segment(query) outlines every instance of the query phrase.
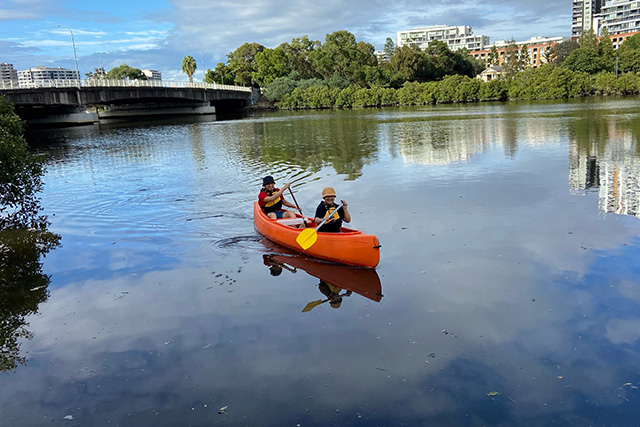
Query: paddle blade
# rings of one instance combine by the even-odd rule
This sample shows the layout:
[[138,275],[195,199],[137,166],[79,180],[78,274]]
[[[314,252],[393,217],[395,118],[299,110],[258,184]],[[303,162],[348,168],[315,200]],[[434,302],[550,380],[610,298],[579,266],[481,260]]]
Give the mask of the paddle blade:
[[306,228],[300,233],[296,239],[296,241],[300,246],[304,250],[305,250],[312,246],[316,242],[317,238],[317,233],[316,229],[312,228]]
[[302,311],[303,312],[307,312],[311,310],[315,307],[319,305],[324,301],[322,300],[316,300],[318,301],[313,301],[308,303],[304,308]]

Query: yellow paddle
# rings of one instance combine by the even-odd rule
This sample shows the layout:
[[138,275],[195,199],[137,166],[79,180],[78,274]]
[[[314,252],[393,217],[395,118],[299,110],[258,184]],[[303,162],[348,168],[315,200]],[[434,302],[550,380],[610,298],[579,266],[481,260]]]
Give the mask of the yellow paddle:
[[[333,217],[333,214],[328,216],[315,228],[306,228],[300,233],[296,239],[296,241],[304,251],[309,248],[317,241],[317,230],[329,219]],[[336,212],[342,207],[342,204],[333,211]]]
[[307,312],[319,305],[330,300],[326,299],[324,300],[318,300],[310,302],[303,308],[302,312]]

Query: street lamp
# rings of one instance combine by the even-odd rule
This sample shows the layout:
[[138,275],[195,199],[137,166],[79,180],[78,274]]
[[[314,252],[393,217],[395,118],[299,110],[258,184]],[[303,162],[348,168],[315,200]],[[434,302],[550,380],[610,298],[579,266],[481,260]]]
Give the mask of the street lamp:
[[228,75],[233,73],[235,71],[233,70],[231,71],[230,71],[223,75],[221,79],[221,84],[224,84],[224,78]]
[[80,76],[78,68],[78,64],[77,60],[75,43],[74,38],[73,32],[72,31],[68,26],[64,25],[56,25],[56,27],[66,27],[69,31],[71,35],[73,48],[74,57],[76,73],[78,80],[80,80]]
[[206,77],[206,73],[204,63],[203,54],[202,50],[193,45],[189,45],[192,47],[197,48],[201,55],[201,68],[203,72],[203,78]]
[[99,61],[101,73],[102,71],[105,75],[102,62],[102,55],[105,53],[109,53],[112,51],[107,51],[105,52],[101,52],[99,56]]

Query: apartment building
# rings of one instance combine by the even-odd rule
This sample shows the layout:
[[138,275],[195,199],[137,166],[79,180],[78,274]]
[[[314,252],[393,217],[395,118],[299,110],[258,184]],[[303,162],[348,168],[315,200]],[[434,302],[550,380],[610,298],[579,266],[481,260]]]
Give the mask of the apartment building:
[[391,58],[391,56],[388,51],[382,50],[376,50],[374,53],[378,63],[389,62]]
[[81,78],[76,71],[65,69],[61,67],[53,68],[42,66],[38,66],[36,67],[25,70],[18,71],[18,78],[20,87],[40,87],[45,81],[58,80],[77,80]]
[[571,39],[578,40],[585,31],[593,30],[596,35],[602,35],[602,31],[605,27],[610,35],[632,35],[640,31],[640,1],[636,0],[573,0],[572,19],[572,32]]
[[602,6],[601,11],[602,18],[601,21],[600,35],[602,28],[607,28],[610,35],[634,33],[640,31],[640,1],[636,0],[609,0]]
[[583,32],[593,29],[596,34],[598,34],[598,25],[601,18],[601,11],[603,0],[573,0],[572,13],[572,39],[576,40],[581,36]]
[[[519,50],[526,44],[530,61],[529,66],[536,68],[547,62],[546,54],[549,49],[555,44],[570,40],[570,37],[549,37],[537,36],[524,41],[515,42]],[[484,61],[486,66],[488,66],[488,61],[492,46],[488,46],[483,49],[469,52],[470,55],[479,60]],[[499,57],[499,65],[504,63],[507,47],[511,42],[502,40],[494,43]]]
[[455,26],[438,25],[434,26],[420,27],[411,30],[401,31],[397,32],[396,46],[400,48],[403,46],[416,46],[424,51],[432,41],[439,40],[447,44],[450,49],[454,51],[465,48],[471,51],[483,49],[489,42],[489,36],[479,35],[474,35],[470,26]]
[[162,76],[160,72],[156,70],[144,69],[146,70],[141,70],[143,74],[147,77],[147,80],[157,81],[161,81],[162,80]]
[[18,77],[17,70],[14,69],[13,64],[7,63],[0,63],[0,83],[7,83],[12,84],[18,86]]

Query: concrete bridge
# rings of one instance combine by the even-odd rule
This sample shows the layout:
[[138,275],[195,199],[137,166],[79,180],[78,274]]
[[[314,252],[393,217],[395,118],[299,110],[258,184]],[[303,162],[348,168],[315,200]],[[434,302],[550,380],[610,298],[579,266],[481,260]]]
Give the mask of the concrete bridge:
[[199,83],[133,80],[114,80],[93,79],[89,80],[54,80],[38,82],[29,88],[0,82],[0,93],[15,105],[17,114],[29,124],[42,125],[65,124],[83,124],[94,123],[107,119],[117,119],[143,117],[210,114],[238,111],[253,103],[257,95],[252,88],[247,87]]

